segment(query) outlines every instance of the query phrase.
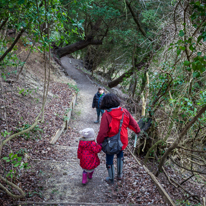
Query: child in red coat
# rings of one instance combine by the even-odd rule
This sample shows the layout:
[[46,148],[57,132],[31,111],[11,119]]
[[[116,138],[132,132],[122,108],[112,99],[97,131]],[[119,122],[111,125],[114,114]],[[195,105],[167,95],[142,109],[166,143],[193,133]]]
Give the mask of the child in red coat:
[[94,170],[100,163],[100,161],[97,154],[98,153],[101,151],[102,147],[98,144],[95,142],[95,138],[94,136],[95,134],[93,129],[91,128],[87,128],[79,132],[84,137],[80,138],[78,149],[78,159],[80,159],[80,166],[81,166],[83,170],[82,179],[82,184],[84,184],[84,186],[87,182],[87,174],[89,179],[92,179],[92,177]]

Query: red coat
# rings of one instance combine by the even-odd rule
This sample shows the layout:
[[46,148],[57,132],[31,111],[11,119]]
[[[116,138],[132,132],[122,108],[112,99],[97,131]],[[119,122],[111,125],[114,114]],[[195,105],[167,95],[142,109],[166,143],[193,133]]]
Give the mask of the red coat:
[[127,147],[128,143],[128,133],[127,128],[129,128],[135,132],[137,135],[140,131],[140,129],[137,123],[129,112],[125,109],[124,108],[122,112],[120,107],[116,108],[114,108],[109,111],[109,113],[106,109],[102,117],[101,122],[100,129],[97,137],[97,141],[99,144],[103,142],[106,137],[111,137],[117,134],[119,130],[120,120],[122,119],[122,115],[124,111],[124,117],[122,126],[121,131],[120,138],[121,136],[121,141],[123,144],[122,150],[123,150]]
[[83,169],[90,170],[91,170],[97,167],[100,163],[100,161],[97,154],[98,153],[101,151],[102,147],[100,145],[93,141],[85,141],[81,140],[79,141],[78,152],[78,159],[80,159],[80,165]]

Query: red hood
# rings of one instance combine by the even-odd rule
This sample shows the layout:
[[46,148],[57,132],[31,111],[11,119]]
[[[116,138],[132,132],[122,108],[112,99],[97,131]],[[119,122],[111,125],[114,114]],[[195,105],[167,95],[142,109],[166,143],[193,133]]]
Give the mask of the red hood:
[[114,108],[109,110],[108,113],[109,114],[113,117],[112,118],[116,119],[121,120],[122,118],[123,111],[121,109],[123,108],[120,107],[118,108]]

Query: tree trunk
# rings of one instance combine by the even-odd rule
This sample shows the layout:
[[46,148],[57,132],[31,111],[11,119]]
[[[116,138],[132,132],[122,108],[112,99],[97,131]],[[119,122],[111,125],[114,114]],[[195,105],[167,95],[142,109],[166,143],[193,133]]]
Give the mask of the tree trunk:
[[145,70],[144,75],[142,78],[142,82],[140,90],[139,95],[137,98],[136,102],[138,105],[141,99],[141,95],[144,90],[146,86],[146,74],[147,70],[146,72]]
[[18,81],[19,79],[19,77],[21,73],[22,72],[25,65],[34,47],[36,43],[35,41],[33,44],[33,45],[30,50],[21,68],[20,69],[20,70],[15,81]]
[[74,52],[82,49],[85,48],[90,45],[100,45],[102,44],[102,40],[94,40],[90,38],[91,39],[83,40],[79,41],[73,44],[66,46],[62,48],[57,48],[55,51],[55,52],[59,58],[60,58],[66,55],[70,54]]
[[106,72],[97,71],[97,74],[111,81],[112,80],[111,77],[112,76],[114,72],[114,68],[111,68],[108,72],[104,73]]
[[3,61],[3,60],[10,51],[12,51],[13,48],[20,38],[25,30],[25,28],[23,28],[18,35],[12,44],[0,58],[0,62]]
[[0,26],[0,31],[2,29],[8,20],[10,18],[7,17],[2,23]]
[[[93,49],[91,46],[88,46],[87,51],[84,62],[84,66],[85,68],[93,73],[94,69],[93,67],[94,63],[95,53],[94,47]],[[94,55],[93,53],[94,51]]]
[[137,26],[139,30],[142,34],[144,36],[151,41],[153,40],[149,37],[147,37],[146,33],[142,27],[141,26],[137,16],[135,14],[131,7],[131,4],[130,6],[131,3],[130,4],[127,0],[126,3],[130,11]]
[[146,79],[147,79],[146,83],[145,92],[145,97],[143,91],[142,93],[143,97],[142,104],[142,117],[146,116],[145,115],[146,107],[147,98],[149,94],[149,76],[147,71],[146,74]]
[[124,78],[129,78],[134,72],[134,67],[132,67],[132,68],[123,74],[118,78],[108,83],[109,88],[115,87],[116,86],[124,80]]
[[142,70],[140,69],[148,63],[145,61],[145,57],[141,62],[136,65],[135,64],[135,68],[133,67],[129,70],[116,79],[108,83],[108,86],[111,88],[116,86],[124,80],[124,78],[128,78],[134,73],[134,69],[135,69],[139,70],[137,71]]
[[137,83],[138,77],[137,79],[137,74],[135,74],[135,80],[132,92],[132,98],[134,99],[136,89]]

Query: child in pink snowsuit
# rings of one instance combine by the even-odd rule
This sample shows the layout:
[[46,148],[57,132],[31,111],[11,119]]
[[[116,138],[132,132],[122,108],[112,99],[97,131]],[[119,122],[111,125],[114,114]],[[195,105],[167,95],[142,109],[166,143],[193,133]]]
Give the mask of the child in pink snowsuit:
[[88,180],[87,179],[87,174],[89,179],[92,179],[92,177],[94,170],[100,163],[100,161],[97,154],[98,153],[101,151],[102,147],[98,144],[95,142],[95,138],[94,136],[95,134],[93,129],[91,128],[87,128],[79,132],[84,137],[80,138],[78,149],[78,159],[80,159],[80,166],[81,166],[83,170],[82,179],[82,184],[86,184]]

